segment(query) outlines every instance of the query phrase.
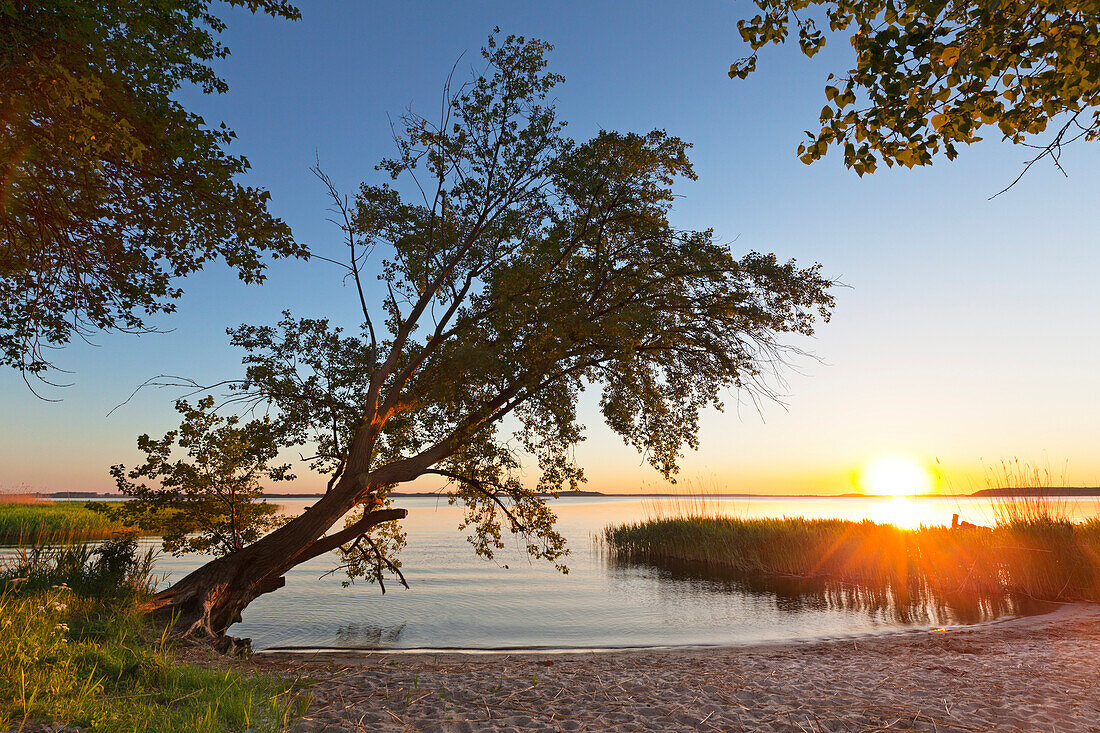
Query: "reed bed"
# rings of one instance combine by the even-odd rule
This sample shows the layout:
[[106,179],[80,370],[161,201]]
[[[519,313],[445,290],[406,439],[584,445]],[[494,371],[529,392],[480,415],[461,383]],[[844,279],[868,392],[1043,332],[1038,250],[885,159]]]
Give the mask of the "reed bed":
[[1031,503],[1004,508],[1002,520],[992,527],[902,529],[891,524],[833,519],[779,518],[749,519],[709,514],[656,517],[643,522],[607,527],[603,537],[611,553],[618,558],[651,562],[692,562],[745,574],[827,578],[875,588],[887,588],[902,596],[915,590],[981,596],[1010,592],[1046,601],[1100,600],[1100,519],[1075,524]]
[[8,497],[0,501],[0,544],[9,545],[39,544],[44,541],[67,542],[103,539],[125,532],[127,527],[104,512],[93,510],[86,502],[7,501]]

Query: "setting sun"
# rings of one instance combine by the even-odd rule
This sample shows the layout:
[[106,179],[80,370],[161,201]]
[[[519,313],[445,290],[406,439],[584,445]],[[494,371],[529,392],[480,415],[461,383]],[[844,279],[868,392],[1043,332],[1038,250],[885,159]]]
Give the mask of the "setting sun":
[[901,456],[887,456],[876,459],[862,471],[861,484],[865,492],[870,494],[900,496],[929,493],[932,487],[932,478],[927,469],[914,460]]

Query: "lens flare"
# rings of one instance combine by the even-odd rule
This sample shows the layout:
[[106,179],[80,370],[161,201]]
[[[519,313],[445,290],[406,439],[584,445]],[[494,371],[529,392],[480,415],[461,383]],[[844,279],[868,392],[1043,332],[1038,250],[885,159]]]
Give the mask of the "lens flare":
[[903,496],[930,493],[932,486],[932,477],[926,468],[914,460],[901,456],[884,456],[873,461],[863,470],[861,480],[863,490],[870,494],[894,496]]

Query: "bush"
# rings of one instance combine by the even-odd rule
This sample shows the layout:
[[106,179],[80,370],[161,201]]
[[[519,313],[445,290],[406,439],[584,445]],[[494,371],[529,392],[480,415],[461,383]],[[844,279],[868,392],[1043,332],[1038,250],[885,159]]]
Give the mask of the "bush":
[[152,548],[139,556],[137,549],[137,541],[133,534],[110,539],[98,544],[82,543],[52,545],[40,542],[20,547],[0,568],[0,593],[15,589],[23,593],[45,590],[58,586],[64,586],[82,595],[94,598],[131,598],[151,592],[155,583],[153,568],[155,552]]

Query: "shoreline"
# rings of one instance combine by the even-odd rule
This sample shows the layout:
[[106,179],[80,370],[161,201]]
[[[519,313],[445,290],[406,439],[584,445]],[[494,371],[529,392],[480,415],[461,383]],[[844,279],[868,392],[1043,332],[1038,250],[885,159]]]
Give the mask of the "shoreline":
[[[253,652],[255,657],[269,656],[273,657],[306,658],[331,662],[346,658],[353,664],[360,657],[388,656],[409,657],[421,656],[436,659],[442,656],[490,657],[494,656],[529,657],[659,652],[734,650],[763,650],[787,647],[797,648],[822,644],[929,633],[933,631],[932,627],[923,626],[888,629],[830,636],[708,644],[588,647],[509,647],[487,648],[445,647],[384,648],[350,647],[273,647]],[[1025,624],[1034,619],[1041,619],[1059,613],[1079,613],[1097,603],[1044,601],[1053,608],[1042,613],[998,617],[972,624],[960,624],[938,628],[951,632],[971,631],[1018,622]]]
[[834,639],[709,647],[672,647],[589,652],[505,652],[486,654],[447,652],[382,653],[371,651],[301,653],[259,652],[252,661],[266,671],[314,678],[313,704],[294,732],[358,730],[508,731],[513,730],[741,730],[822,731],[833,730],[1010,731],[1057,730],[1063,733],[1096,731],[1100,715],[1100,697],[1093,688],[1100,651],[1100,604],[1073,603],[1040,615],[1009,618],[940,630],[907,630]]

